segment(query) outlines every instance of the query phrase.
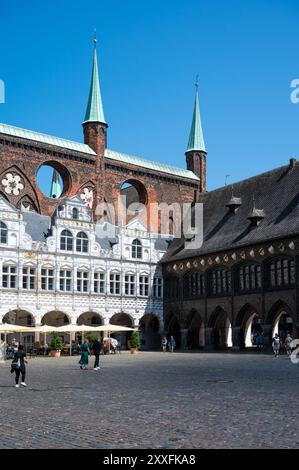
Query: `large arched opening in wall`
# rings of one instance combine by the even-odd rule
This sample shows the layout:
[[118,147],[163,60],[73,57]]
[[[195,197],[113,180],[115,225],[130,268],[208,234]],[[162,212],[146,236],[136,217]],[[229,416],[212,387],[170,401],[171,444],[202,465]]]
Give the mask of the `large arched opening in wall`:
[[157,316],[153,314],[146,314],[140,319],[139,324],[139,328],[141,340],[141,349],[147,350],[160,349],[161,343],[161,337],[159,332],[160,326],[159,320]]
[[127,224],[132,220],[136,218],[145,225],[147,225],[147,205],[148,199],[147,192],[145,187],[139,180],[133,179],[129,179],[124,181],[120,187],[120,192],[121,200],[120,202],[122,211],[126,211],[126,217],[123,217],[123,221]]
[[188,330],[187,335],[187,343],[186,347],[191,350],[194,349],[199,349],[205,347],[205,332],[204,323],[199,313],[195,310],[191,310],[187,320],[187,326]]
[[209,321],[208,326],[212,329],[211,334],[211,341],[215,349],[222,349],[232,347],[232,331],[231,322],[227,312],[220,307],[218,307],[214,312],[211,317]]
[[[121,312],[120,313],[114,314],[111,318],[109,323],[111,324],[128,327],[131,328],[133,327],[133,323],[132,319],[128,314]],[[131,332],[117,332],[110,335],[113,337],[117,340],[119,344],[121,349],[129,349]]]
[[296,318],[294,314],[290,308],[286,303],[282,301],[277,301],[272,307],[269,312],[267,319],[267,324],[271,325],[270,334],[270,339],[269,337],[270,344],[273,337],[277,332],[283,345],[285,338],[288,333],[294,338],[297,338]]
[[[56,327],[64,326],[70,324],[70,320],[68,316],[68,315],[61,311],[52,311],[47,313],[42,317],[41,322],[42,325],[46,325]],[[63,333],[63,331],[60,335],[62,338],[64,343],[69,343],[69,339],[70,337],[68,333]],[[50,344],[52,338],[51,334],[47,336],[47,343]]]
[[77,322],[78,325],[98,326],[102,325],[103,323],[102,317],[97,313],[93,312],[85,312],[78,317]]
[[241,309],[238,314],[236,318],[235,326],[239,327],[239,332],[238,345],[240,349],[244,349],[250,347],[256,347],[262,344],[264,345],[264,338],[261,343],[259,338],[264,335],[263,326],[263,321],[261,317],[255,308],[249,304],[245,304]]
[[[35,320],[33,315],[29,312],[21,309],[17,309],[9,312],[3,317],[3,323],[5,323],[27,327],[35,327]],[[11,341],[14,337],[18,342],[23,344],[26,352],[28,352],[33,349],[34,343],[34,333],[29,333],[26,332],[22,333],[17,333],[9,334],[7,337],[8,342],[12,342]]]
[[58,199],[66,196],[70,192],[71,186],[71,177],[70,173],[66,167],[59,162],[50,160],[42,164],[37,171],[36,178],[38,187],[42,194],[46,197],[53,199]]
[[179,321],[176,315],[171,315],[167,320],[165,323],[165,328],[167,339],[169,340],[171,336],[173,336],[175,340],[176,345],[176,349],[180,349],[182,344],[181,343],[181,329]]

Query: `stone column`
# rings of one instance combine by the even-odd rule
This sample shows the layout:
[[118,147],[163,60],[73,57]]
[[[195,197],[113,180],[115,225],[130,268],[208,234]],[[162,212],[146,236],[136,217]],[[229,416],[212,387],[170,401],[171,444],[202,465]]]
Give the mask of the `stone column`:
[[205,344],[204,349],[210,351],[208,350],[212,350],[214,346],[213,337],[212,338],[213,332],[213,328],[209,327],[206,327],[205,330]]
[[187,339],[188,329],[181,329],[181,350],[186,350],[187,348]]
[[232,326],[232,350],[235,351],[240,351],[242,345],[241,344],[241,328],[239,327],[234,326],[233,328]]

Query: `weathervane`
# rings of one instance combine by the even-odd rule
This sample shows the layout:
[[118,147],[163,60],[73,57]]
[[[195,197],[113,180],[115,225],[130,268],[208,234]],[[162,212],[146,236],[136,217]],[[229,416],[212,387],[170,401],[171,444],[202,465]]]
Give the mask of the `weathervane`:
[[94,39],[93,40],[95,48],[97,43],[96,28],[94,28],[94,29]]
[[197,73],[196,78],[196,82],[195,85],[197,91],[199,86],[198,78],[199,80],[199,76]]

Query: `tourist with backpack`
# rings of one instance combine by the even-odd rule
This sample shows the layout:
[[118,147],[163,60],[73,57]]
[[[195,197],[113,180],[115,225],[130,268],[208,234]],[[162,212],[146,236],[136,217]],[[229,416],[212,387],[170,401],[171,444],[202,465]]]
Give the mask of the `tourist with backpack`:
[[23,345],[19,344],[18,349],[15,353],[12,361],[11,368],[11,373],[15,373],[15,387],[18,388],[20,387],[19,382],[20,374],[21,376],[21,384],[24,388],[25,387],[27,386],[25,382],[26,370],[26,366],[27,362],[26,353],[23,348]]

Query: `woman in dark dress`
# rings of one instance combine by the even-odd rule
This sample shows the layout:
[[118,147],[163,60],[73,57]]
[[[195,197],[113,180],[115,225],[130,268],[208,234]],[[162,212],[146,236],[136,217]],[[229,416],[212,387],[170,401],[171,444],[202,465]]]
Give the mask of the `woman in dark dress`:
[[81,369],[87,369],[90,352],[89,345],[87,341],[88,340],[85,340],[82,346],[81,355],[80,362],[79,360],[80,368]]

